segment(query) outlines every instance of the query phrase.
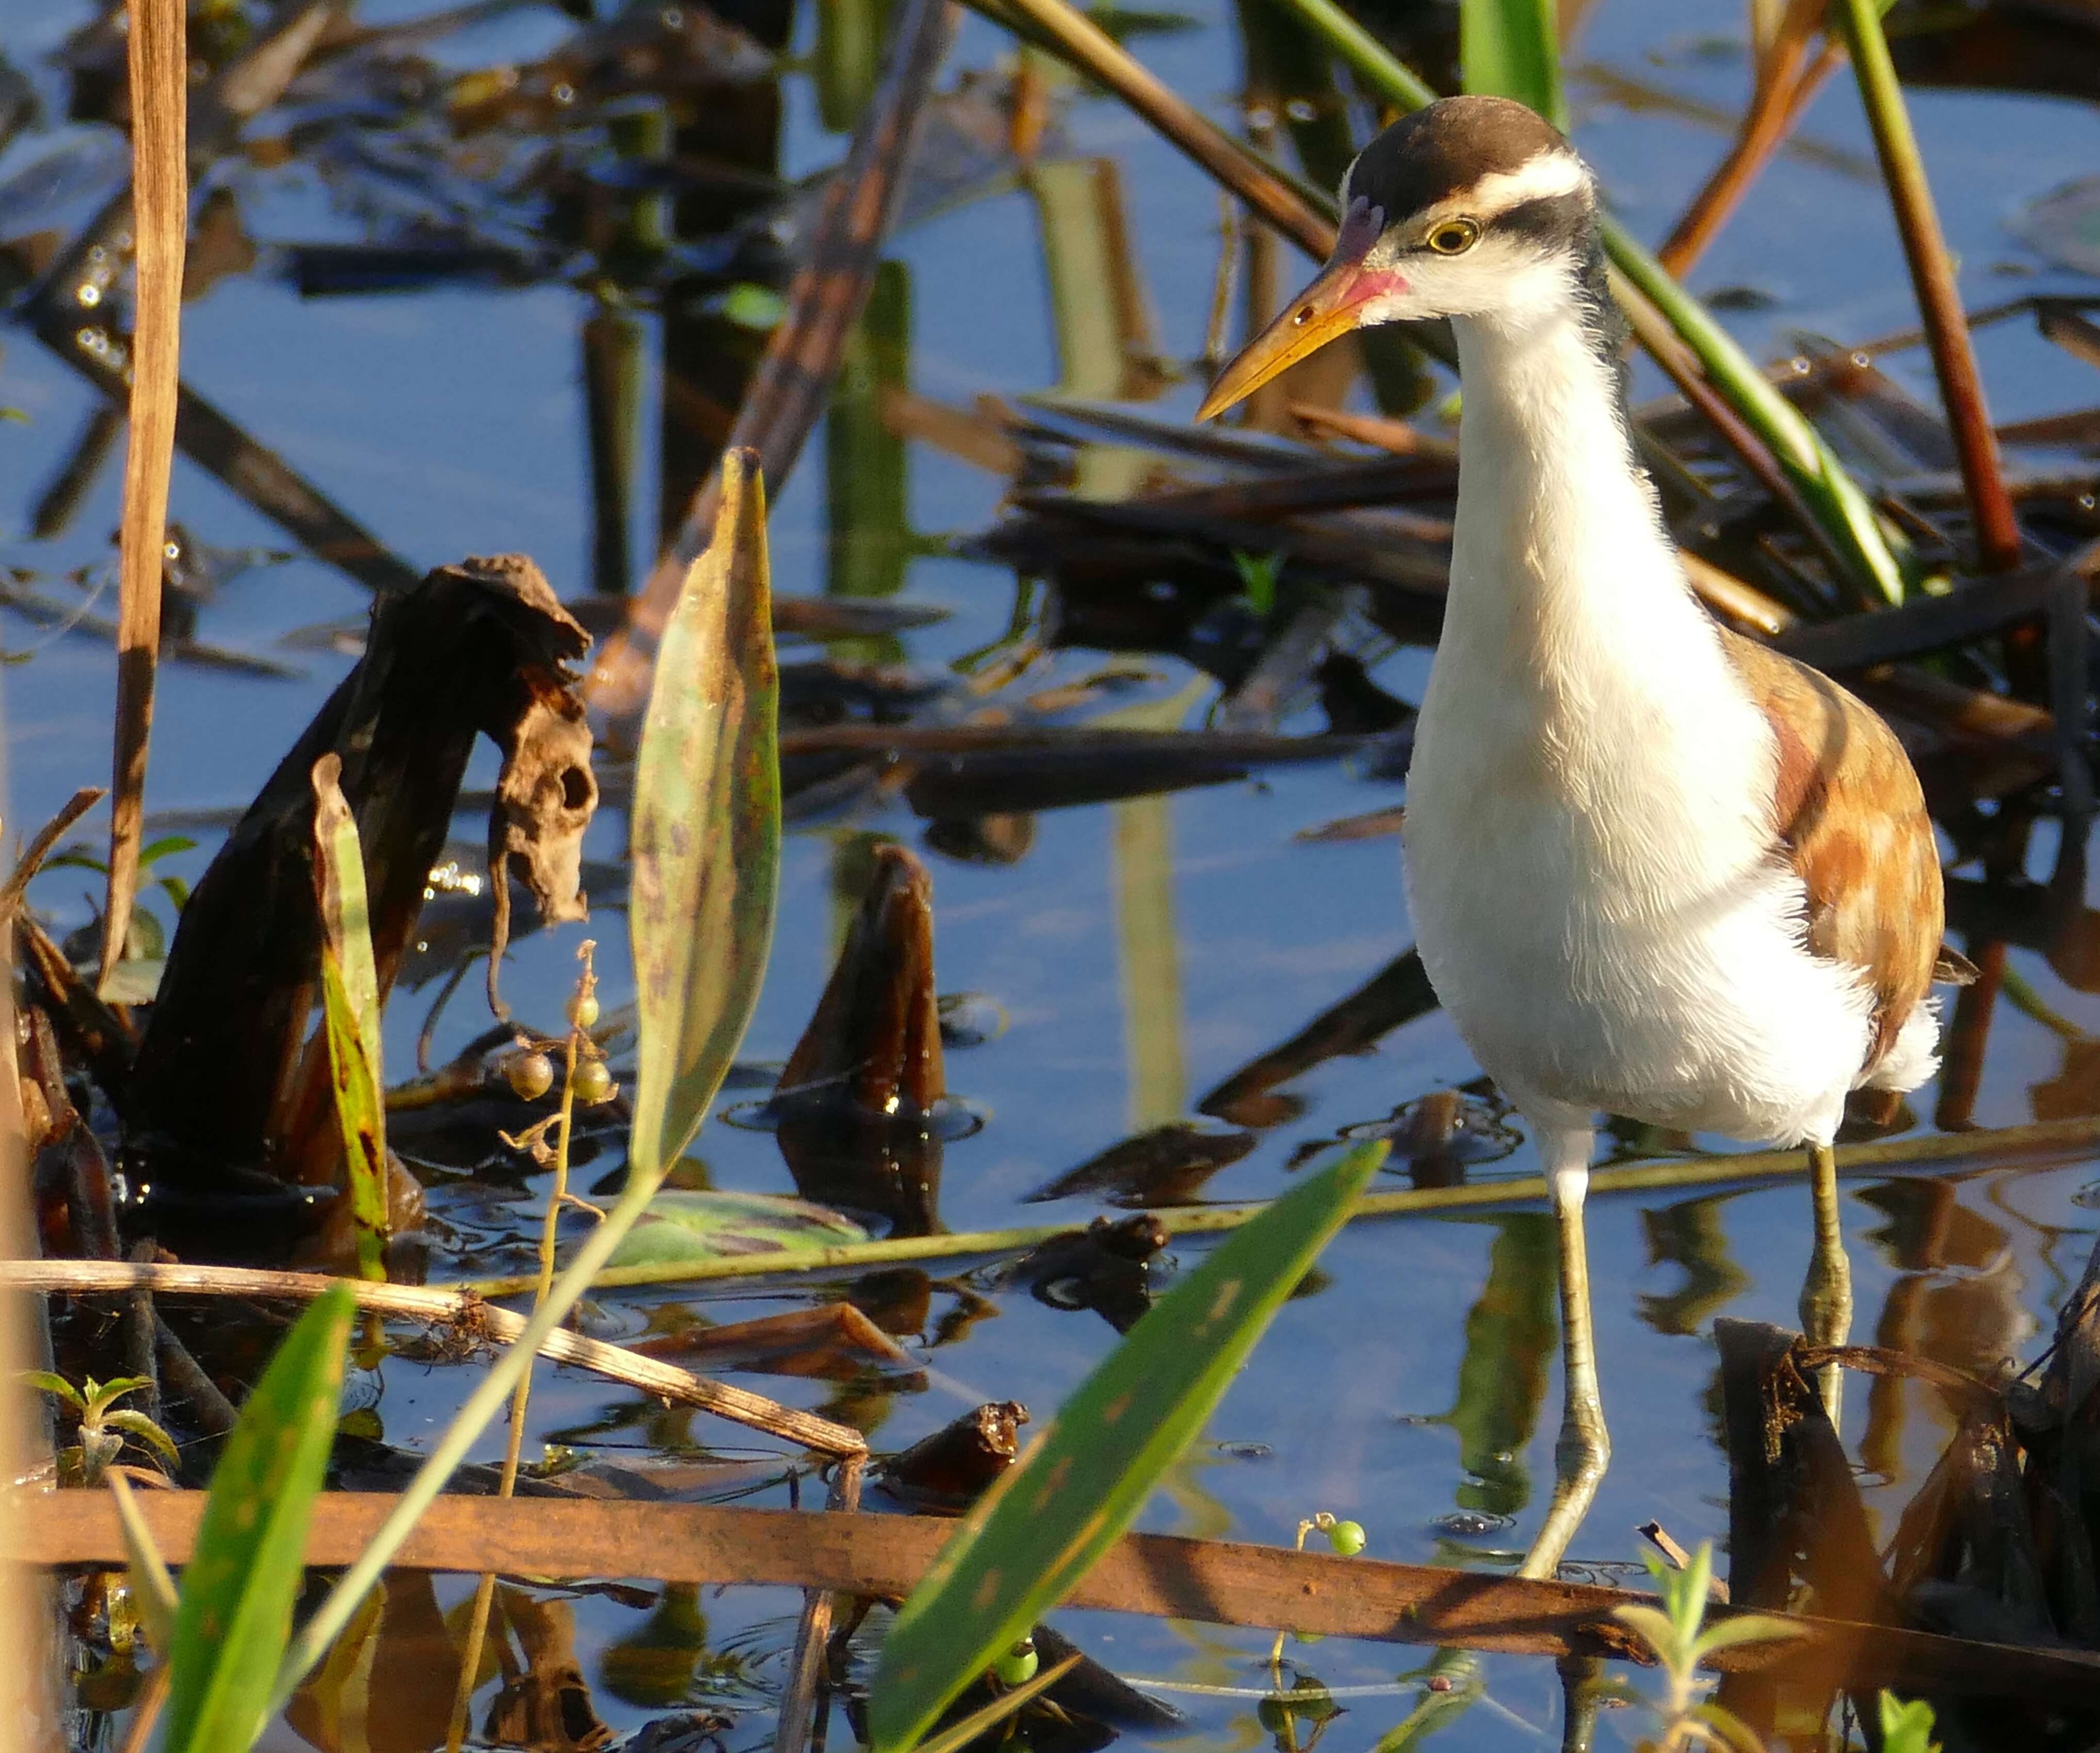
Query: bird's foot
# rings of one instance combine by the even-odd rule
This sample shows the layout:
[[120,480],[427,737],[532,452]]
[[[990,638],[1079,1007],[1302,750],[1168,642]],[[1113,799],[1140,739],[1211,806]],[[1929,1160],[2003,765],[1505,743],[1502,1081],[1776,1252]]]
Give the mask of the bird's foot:
[[[1848,1340],[1853,1313],[1853,1302],[1849,1260],[1842,1242],[1819,1238],[1801,1295],[1799,1310],[1804,1337],[1811,1347],[1841,1346]],[[1816,1372],[1818,1391],[1833,1425],[1838,1424],[1842,1414],[1842,1368],[1833,1363]]]
[[1532,1579],[1551,1579],[1557,1572],[1562,1558],[1587,1514],[1609,1463],[1611,1447],[1600,1406],[1594,1401],[1569,1404],[1555,1448],[1555,1487],[1543,1523],[1517,1575]]

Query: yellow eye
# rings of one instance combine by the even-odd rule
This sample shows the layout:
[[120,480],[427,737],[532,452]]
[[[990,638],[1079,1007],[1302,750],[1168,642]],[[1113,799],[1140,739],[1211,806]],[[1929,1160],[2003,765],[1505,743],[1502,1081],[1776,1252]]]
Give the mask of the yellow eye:
[[1435,227],[1427,236],[1426,241],[1428,248],[1437,253],[1455,255],[1469,249],[1478,240],[1480,227],[1470,219],[1459,218],[1444,222]]

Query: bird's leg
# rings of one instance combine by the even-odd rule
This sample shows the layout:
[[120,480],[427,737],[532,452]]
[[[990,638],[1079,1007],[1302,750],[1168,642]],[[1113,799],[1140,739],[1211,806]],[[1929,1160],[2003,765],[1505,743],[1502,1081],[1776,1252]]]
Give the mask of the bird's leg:
[[1542,1139],[1557,1231],[1565,1382],[1564,1419],[1555,1454],[1555,1486],[1545,1520],[1520,1570],[1521,1577],[1550,1579],[1555,1575],[1564,1554],[1590,1506],[1611,1452],[1598,1384],[1584,1221],[1590,1138],[1585,1132]]
[[[1848,1337],[1853,1308],[1849,1261],[1843,1245],[1834,1153],[1829,1143],[1809,1146],[1815,1228],[1814,1249],[1799,1306],[1803,1333],[1811,1346],[1842,1346]],[[1842,1370],[1834,1363],[1820,1372],[1819,1392],[1833,1425],[1838,1423],[1842,1409]]]

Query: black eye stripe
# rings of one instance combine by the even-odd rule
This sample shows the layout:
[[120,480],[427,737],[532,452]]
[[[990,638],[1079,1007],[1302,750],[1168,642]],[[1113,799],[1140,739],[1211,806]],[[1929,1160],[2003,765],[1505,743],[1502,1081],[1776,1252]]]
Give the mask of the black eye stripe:
[[1566,249],[1586,239],[1592,221],[1590,205],[1581,192],[1536,198],[1513,206],[1489,221],[1488,228],[1498,235],[1514,236],[1547,249]]

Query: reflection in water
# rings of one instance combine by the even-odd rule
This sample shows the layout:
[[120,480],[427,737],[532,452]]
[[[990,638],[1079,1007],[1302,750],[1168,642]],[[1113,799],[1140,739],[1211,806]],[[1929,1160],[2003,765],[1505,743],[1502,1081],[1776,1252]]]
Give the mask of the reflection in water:
[[1723,1220],[1725,1208],[1736,1195],[1723,1193],[1690,1200],[1658,1209],[1643,1209],[1641,1218],[1651,1266],[1672,1263],[1683,1270],[1684,1282],[1667,1295],[1642,1294],[1638,1303],[1642,1318],[1657,1333],[1689,1337],[1703,1331],[1712,1317],[1752,1285],[1752,1277],[1733,1260]]
[[699,1607],[698,1584],[668,1584],[648,1618],[627,1635],[607,1644],[600,1661],[600,1680],[607,1692],[623,1701],[646,1709],[664,1709],[686,1703],[693,1695],[694,1682],[707,1646],[709,1626]]
[[1546,1390],[1549,1363],[1558,1341],[1555,1228],[1549,1214],[1527,1212],[1504,1214],[1490,1220],[1497,1233],[1490,1249],[1486,1284],[1467,1318],[1455,1403],[1444,1420],[1458,1434],[1467,1481],[1454,1495],[1462,1509],[1498,1517],[1515,1515],[1529,1500],[1531,1483],[1520,1457],[1534,1432]]
[[520,1588],[500,1584],[497,1592],[500,1614],[496,1645],[503,1683],[484,1720],[483,1738],[501,1745],[532,1749],[535,1753],[593,1753],[612,1744],[613,1733],[598,1716],[575,1653],[575,1608],[567,1599],[542,1599]]
[[[443,1742],[450,1717],[461,1657],[435,1595],[433,1578],[427,1573],[390,1571],[285,1707],[285,1720],[301,1738],[323,1753],[416,1753]],[[485,1679],[496,1672],[493,1649],[484,1650]],[[467,1601],[457,1609],[462,1636]]]
[[[2037,1331],[2037,1323],[2022,1303],[2025,1284],[2004,1227],[1960,1203],[1960,1183],[1948,1178],[1908,1178],[1878,1184],[1858,1194],[1860,1200],[1885,1213],[1887,1221],[1867,1235],[1901,1275],[1892,1284],[1877,1324],[1873,1342],[1890,1350],[1918,1354],[1988,1377],[2001,1359],[2014,1355]],[[1861,1460],[1868,1470],[1890,1482],[1903,1478],[1902,1442],[1911,1385],[1894,1375],[1870,1379],[1867,1428],[1861,1438]],[[1950,1434],[1957,1421],[1937,1391],[1922,1390],[1927,1416]]]
[[1180,980],[1172,892],[1170,799],[1160,795],[1113,805],[1115,896],[1124,989],[1127,1053],[1130,1068],[1129,1121],[1133,1132],[1167,1125],[1183,1117],[1187,1099],[1186,1073],[1182,1050]]

